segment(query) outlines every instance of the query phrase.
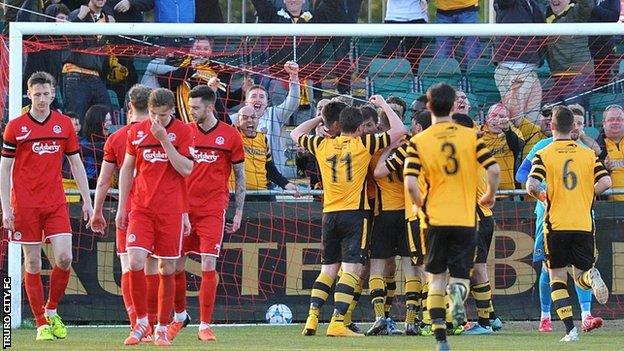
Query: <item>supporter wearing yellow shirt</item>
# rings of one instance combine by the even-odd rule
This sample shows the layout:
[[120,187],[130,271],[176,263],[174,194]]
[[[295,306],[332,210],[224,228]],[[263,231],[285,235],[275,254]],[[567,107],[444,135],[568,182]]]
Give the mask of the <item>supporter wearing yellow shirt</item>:
[[525,142],[522,152],[522,159],[524,159],[536,143],[543,139],[551,136],[552,134],[550,127],[552,119],[552,111],[549,107],[548,109],[543,109],[537,123],[533,123],[527,118],[522,116],[511,118],[513,125],[520,131]]
[[[622,107],[618,105],[612,105],[605,110],[603,123],[604,133],[604,144],[603,151],[600,157],[612,177],[613,188],[624,188],[624,111]],[[615,195],[610,198],[616,201],[624,201],[624,195]]]
[[500,166],[500,182],[499,189],[504,190],[510,190],[515,189],[514,175],[515,173],[515,163],[518,156],[522,151],[524,144],[524,140],[521,132],[512,125],[509,118],[509,111],[503,104],[499,103],[492,106],[488,111],[485,124],[482,128],[483,135],[482,140]]
[[237,122],[237,127],[242,137],[245,156],[245,170],[247,190],[266,190],[270,181],[276,184],[286,190],[298,191],[298,187],[294,184],[288,181],[277,169],[273,161],[266,134],[257,131],[259,119],[255,112],[254,108],[250,106],[245,106],[240,109]]

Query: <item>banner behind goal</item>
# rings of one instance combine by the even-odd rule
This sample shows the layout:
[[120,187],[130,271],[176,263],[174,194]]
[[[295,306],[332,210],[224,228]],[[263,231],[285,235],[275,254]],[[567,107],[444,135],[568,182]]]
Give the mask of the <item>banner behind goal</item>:
[[[599,31],[590,25],[531,25],[521,28],[487,25],[314,25],[306,26],[276,25],[197,25],[127,24],[97,25],[12,23],[10,65],[5,45],[0,60],[0,76],[10,68],[10,87],[0,78],[0,94],[9,97],[10,109],[3,118],[15,117],[29,101],[23,99],[22,82],[35,62],[46,62],[58,79],[55,106],[65,112],[78,106],[65,89],[69,82],[62,72],[62,63],[69,54],[88,54],[104,59],[106,90],[113,118],[112,131],[127,121],[125,92],[136,82],[173,89],[180,102],[176,116],[191,122],[183,103],[189,87],[207,83],[211,77],[219,77],[220,118],[231,121],[244,102],[245,90],[251,83],[264,85],[269,94],[269,103],[281,117],[281,130],[276,131],[261,124],[259,130],[268,132],[276,165],[285,176],[305,189],[314,189],[320,181],[313,160],[290,141],[287,133],[296,125],[316,115],[316,103],[322,99],[340,98],[359,107],[373,94],[402,98],[405,125],[410,127],[412,114],[423,108],[416,100],[433,84],[445,81],[467,94],[460,106],[481,125],[486,124],[489,107],[502,101],[513,119],[525,118],[528,124],[518,128],[528,143],[541,138],[540,111],[561,103],[578,103],[585,109],[585,134],[600,139],[604,109],[611,104],[624,104],[619,68],[622,53],[621,28],[605,24]],[[220,279],[215,318],[221,322],[263,321],[266,308],[275,303],[286,303],[293,311],[295,320],[304,320],[307,312],[309,292],[320,266],[321,195],[305,195],[298,200],[277,190],[248,196],[242,228],[235,234],[225,236],[218,268]],[[496,237],[489,257],[495,309],[505,319],[535,319],[540,315],[536,281],[539,266],[532,263],[534,228],[533,202],[526,200],[512,176],[503,188],[508,191],[495,207]],[[120,268],[114,245],[116,197],[112,193],[105,207],[109,225],[107,237],[91,233],[80,218],[79,197],[68,195],[74,233],[74,264],[69,286],[59,311],[66,321],[81,323],[117,323],[126,320],[120,293]],[[622,203],[605,199],[596,203],[596,236],[599,253],[597,264],[614,295],[605,307],[594,304],[594,315],[610,318],[624,318],[624,240]],[[22,311],[13,321],[31,317],[27,301],[20,293],[21,261],[18,247],[9,247],[3,230],[0,269],[13,277],[16,299],[13,311]],[[595,58],[562,64],[552,57],[552,49],[571,40],[587,40],[587,54]],[[90,164],[96,177],[105,136],[103,132],[83,136],[82,155]],[[192,317],[198,314],[196,298],[201,277],[199,259],[195,257],[187,263],[189,307]],[[506,146],[504,138],[493,137],[487,145],[501,156],[499,160],[505,173],[512,174],[521,160],[503,159]],[[288,77],[282,64],[293,59],[300,67],[297,99],[289,98]],[[365,288],[355,319],[371,320],[372,312]],[[403,311],[401,295],[391,313],[401,320]],[[338,30],[349,36],[330,37]],[[598,39],[580,34],[604,34]],[[328,305],[322,316],[328,317],[331,309]],[[50,259],[51,250],[45,250],[44,257]],[[265,183],[260,177],[251,183]]]

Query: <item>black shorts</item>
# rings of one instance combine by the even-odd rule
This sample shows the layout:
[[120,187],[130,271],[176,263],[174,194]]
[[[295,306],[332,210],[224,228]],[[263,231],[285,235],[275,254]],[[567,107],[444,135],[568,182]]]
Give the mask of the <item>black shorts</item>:
[[363,210],[355,210],[351,211],[342,211],[338,212],[324,213],[322,219],[322,225],[321,242],[322,246],[321,263],[325,265],[343,262],[346,263],[366,263],[368,255],[368,234],[370,230],[370,212]]
[[407,240],[407,226],[405,218],[405,212],[402,210],[394,211],[382,211],[379,215],[374,218],[370,241],[370,259],[385,259],[397,256],[405,257],[409,257],[409,250]]
[[425,230],[420,227],[418,219],[412,221],[408,221],[407,226],[407,237],[408,243],[409,255],[414,265],[420,265],[424,264],[424,252]]
[[491,244],[493,238],[494,228],[494,220],[492,216],[488,216],[481,219],[478,224],[477,237],[475,257],[475,263],[487,263],[487,260]]
[[583,271],[587,271],[593,266],[595,259],[595,252],[594,237],[593,233],[565,231],[553,231],[549,232],[545,232],[545,250],[547,266],[554,269],[559,268],[563,268],[571,265]]
[[473,263],[476,241],[476,227],[440,226],[431,226],[426,229],[425,271],[434,274],[439,274],[443,273],[448,269],[450,276],[463,279],[469,279]]

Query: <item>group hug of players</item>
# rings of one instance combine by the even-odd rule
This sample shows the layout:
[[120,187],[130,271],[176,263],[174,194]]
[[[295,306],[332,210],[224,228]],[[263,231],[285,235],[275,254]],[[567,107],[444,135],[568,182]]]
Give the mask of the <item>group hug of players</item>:
[[[450,86],[440,82],[427,91],[427,108],[431,114],[421,114],[412,123],[412,136],[406,135],[402,121],[380,95],[371,97],[370,102],[383,110],[379,131],[367,131],[365,108],[348,107],[340,102],[331,102],[323,107],[322,116],[303,123],[291,132],[291,138],[315,156],[319,165],[324,191],[323,203],[321,272],[314,283],[310,299],[310,309],[302,335],[316,335],[320,310],[334,285],[334,310],[326,335],[351,337],[389,333],[388,300],[392,295],[395,256],[401,256],[405,280],[406,311],[405,335],[435,335],[438,350],[448,350],[447,334],[458,334],[458,326],[465,323],[465,301],[470,291],[475,299],[479,319],[466,330],[465,334],[489,334],[503,326],[493,310],[486,263],[494,228],[492,212],[501,169],[473,126],[474,122],[466,115],[452,113],[457,92]],[[573,114],[566,106],[553,108],[551,137],[535,154],[526,184],[527,192],[546,207],[543,226],[546,261],[551,280],[552,298],[556,311],[566,328],[566,334],[560,341],[578,341],[578,331],[574,325],[567,283],[567,266],[573,266],[575,284],[583,290],[591,290],[599,303],[606,304],[609,292],[594,264],[594,230],[592,208],[594,198],[611,187],[611,178],[592,150],[571,139],[575,127]],[[364,334],[350,320],[366,276],[376,319],[371,328]],[[372,173],[377,188],[374,203],[370,206],[367,183]],[[322,132],[315,137],[308,134],[315,129]]]
[[[121,290],[132,329],[124,344],[129,345],[152,341],[159,346],[167,346],[190,320],[186,310],[186,276],[184,268],[186,254],[193,253],[200,255],[202,276],[199,294],[200,309],[198,339],[209,342],[216,339],[209,325],[214,310],[218,276],[215,270],[224,231],[235,232],[240,226],[245,195],[244,151],[241,135],[235,128],[217,120],[214,113],[215,92],[206,85],[197,86],[190,91],[189,110],[195,121],[188,125],[173,117],[176,102],[174,94],[166,89],[151,89],[137,84],[129,90],[129,124],[107,138],[94,202],[92,203],[84,167],[79,156],[79,144],[70,119],[49,108],[54,98],[52,78],[47,72],[36,72],[28,80],[28,95],[32,102],[30,111],[10,121],[5,129],[0,167],[3,226],[9,230],[10,241],[21,244],[24,255],[24,285],[37,328],[36,340],[42,341],[67,338],[67,329],[56,309],[68,283],[72,258],[72,231],[61,176],[62,157],[67,156],[83,200],[83,218],[95,232],[104,233],[107,225],[103,215],[103,207],[114,172],[119,168],[119,198],[116,216],[116,244],[122,267]],[[44,307],[44,290],[41,277],[41,244],[51,243],[55,265],[50,276],[48,300]],[[235,213],[231,223],[225,224],[225,214],[229,199],[228,180],[233,172],[235,181]]]
[[[191,89],[188,106],[195,122],[188,125],[172,117],[176,98],[170,90],[134,86],[129,93],[129,124],[108,138],[93,205],[74,130],[69,118],[49,108],[54,96],[51,75],[38,71],[28,79],[28,95],[32,102],[30,111],[8,122],[4,135],[0,165],[0,194],[3,222],[12,242],[21,244],[24,255],[24,285],[37,327],[37,340],[64,339],[68,332],[56,309],[68,283],[72,254],[71,225],[61,177],[61,164],[66,154],[83,200],[82,215],[94,231],[105,233],[103,206],[115,169],[119,169],[119,199],[116,217],[117,247],[122,266],[122,294],[132,329],[124,344],[133,345],[147,340],[166,347],[190,320],[186,310],[185,254],[194,253],[201,255],[202,277],[199,296],[200,312],[198,338],[204,341],[216,340],[210,328],[218,281],[215,270],[224,230],[235,232],[240,226],[245,193],[244,152],[239,131],[217,120],[214,114],[215,92],[204,84]],[[465,320],[464,302],[470,290],[475,298],[479,318],[473,329],[482,334],[501,327],[493,311],[485,263],[493,231],[492,208],[499,179],[499,167],[465,115],[451,115],[457,92],[446,84],[437,84],[427,91],[429,116],[417,119],[411,137],[407,136],[401,120],[381,96],[372,96],[370,103],[383,111],[380,133],[374,123],[365,123],[364,116],[375,113],[374,109],[349,107],[338,101],[328,102],[320,116],[305,122],[292,131],[291,138],[317,158],[323,182],[322,269],[313,287],[304,335],[315,335],[319,313],[335,282],[335,309],[326,334],[332,336],[362,336],[349,318],[361,289],[361,280],[367,274],[376,318],[367,335],[383,334],[388,328],[388,302],[392,296],[394,257],[400,254],[406,278],[406,334],[434,334],[442,351],[448,349],[446,335]],[[612,186],[610,177],[593,153],[570,139],[574,118],[565,106],[553,110],[553,142],[536,153],[527,184],[528,193],[545,203],[544,241],[555,309],[567,327],[564,341],[578,340],[566,284],[567,266],[572,265],[577,286],[592,291],[600,303],[607,303],[608,290],[594,266],[594,243],[591,210],[594,197]],[[41,244],[51,242],[54,259],[46,305],[41,275]],[[224,224],[229,195],[228,180],[232,172],[235,179],[235,214],[231,224]],[[372,172],[377,188],[374,203],[370,206],[366,180]]]

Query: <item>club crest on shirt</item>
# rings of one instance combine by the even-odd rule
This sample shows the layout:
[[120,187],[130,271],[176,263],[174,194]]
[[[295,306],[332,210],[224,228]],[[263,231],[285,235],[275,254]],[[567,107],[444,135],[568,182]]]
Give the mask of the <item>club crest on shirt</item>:
[[130,243],[132,243],[136,241],[136,238],[135,234],[129,234],[127,238],[127,242]]
[[21,232],[17,231],[16,230],[13,234],[13,238],[16,240],[21,240],[22,236]]
[[167,137],[169,141],[173,142],[174,141],[176,140],[176,134],[174,133],[168,133]]
[[151,163],[160,162],[168,162],[168,158],[166,152],[162,152],[158,150],[146,149],[143,152],[143,156],[144,160]]
[[197,151],[193,154],[194,160],[198,163],[212,163],[217,161],[219,156],[215,151],[207,152],[203,152]]
[[58,125],[54,125],[53,128],[53,132],[56,134],[60,134],[62,131],[61,127]]
[[225,139],[221,136],[219,136],[215,139],[215,143],[218,145],[223,145],[225,143]]
[[37,154],[39,155],[48,154],[52,154],[60,151],[60,145],[56,144],[56,142],[52,142],[52,144],[50,144],[42,142],[36,142],[32,144],[32,151]]

